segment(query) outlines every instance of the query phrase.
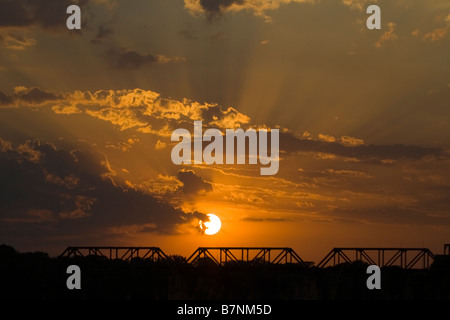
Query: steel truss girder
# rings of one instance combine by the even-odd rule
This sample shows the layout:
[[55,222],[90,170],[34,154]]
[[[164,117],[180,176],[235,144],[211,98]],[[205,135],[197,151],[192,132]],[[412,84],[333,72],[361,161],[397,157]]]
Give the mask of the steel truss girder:
[[[202,258],[208,258],[216,264],[221,265],[225,264],[228,262],[245,262],[250,264],[265,263],[277,264],[286,263],[293,263],[302,265],[306,265],[299,255],[291,248],[285,247],[199,247],[187,260],[187,262],[192,264]],[[213,252],[218,252],[218,255],[214,256]]]
[[[345,262],[349,263],[353,261],[363,261],[380,267],[393,266],[399,266],[405,269],[411,269],[417,267],[417,266],[421,260],[423,269],[429,268],[432,262],[435,258],[434,254],[429,249],[423,248],[333,248],[319,263],[317,267],[322,268],[331,265],[335,266],[336,265]],[[350,256],[353,251],[355,259],[351,259]]]
[[68,257],[79,256],[83,257],[88,256],[97,256],[104,257],[111,260],[118,259],[128,261],[133,258],[137,258],[157,260],[167,260],[169,259],[161,249],[157,247],[67,247],[64,251],[60,256],[64,256]]

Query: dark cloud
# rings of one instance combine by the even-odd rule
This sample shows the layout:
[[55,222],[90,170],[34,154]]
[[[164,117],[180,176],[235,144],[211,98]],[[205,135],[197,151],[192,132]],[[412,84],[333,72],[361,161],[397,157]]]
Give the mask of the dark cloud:
[[0,26],[26,26],[32,24],[33,20],[33,16],[31,12],[26,8],[25,1],[11,0],[0,0]]
[[0,27],[21,27],[37,25],[47,29],[66,29],[66,21],[68,16],[66,12],[68,6],[72,4],[78,5],[81,7],[88,3],[88,0],[80,0],[76,1],[64,0],[35,0],[31,1],[25,0],[0,0]]
[[10,95],[3,93],[5,92],[0,91],[0,105],[10,105],[19,102],[25,102],[28,104],[39,104],[43,103],[47,101],[52,101],[59,100],[64,98],[62,95],[53,93],[36,87],[28,88],[20,87],[16,89],[14,94]]
[[212,43],[221,42],[225,40],[226,39],[225,34],[224,32],[218,32],[214,34],[209,37],[209,39],[210,39]]
[[32,46],[36,44],[36,40],[33,38],[19,32],[15,31],[8,31],[0,35],[0,43],[1,43],[3,47],[10,49],[18,50],[22,50],[28,47]]
[[12,104],[13,102],[13,98],[1,91],[0,92],[0,105],[5,105]]
[[84,152],[77,150],[71,151],[59,150],[49,144],[40,144],[39,141],[28,142],[16,147],[1,139],[0,153],[0,242],[15,244],[26,238],[32,241],[43,242],[66,237],[80,242],[102,236],[107,237],[109,233],[134,226],[137,232],[148,230],[161,233],[175,233],[177,225],[187,222],[195,218],[204,219],[205,215],[199,212],[186,213],[153,196],[135,189],[126,189],[116,185],[113,181],[107,160],[94,151]]
[[50,101],[57,100],[62,98],[62,96],[46,91],[36,87],[31,88],[27,89],[21,91],[16,95],[18,99],[29,103],[35,103],[37,104],[42,103],[46,101]]
[[196,175],[194,171],[188,170],[183,169],[177,173],[177,179],[184,184],[180,189],[184,194],[189,195],[194,195],[203,192],[208,192],[212,191],[212,184],[206,181],[202,178]]
[[113,68],[122,69],[137,69],[145,65],[158,64],[162,64],[166,63],[180,61],[184,59],[177,57],[172,58],[166,57],[162,55],[146,54],[141,54],[136,51],[119,47],[112,47],[107,53],[110,63]]
[[392,160],[409,159],[418,160],[426,157],[447,158],[449,157],[442,148],[415,146],[417,145],[404,145],[400,144],[392,145],[364,145],[352,146],[344,145],[338,142],[331,142],[297,138],[289,133],[280,133],[280,150],[287,152],[311,152],[331,154],[338,156],[370,161],[377,160]]
[[214,121],[215,119],[219,119],[223,118],[224,114],[224,110],[218,105],[213,105],[201,110],[201,116],[202,120],[208,123],[210,123]]
[[242,221],[255,222],[281,222],[290,221],[293,220],[288,218],[274,217],[272,218],[260,217],[246,216],[241,219]]
[[179,31],[178,34],[181,35],[187,39],[192,40],[197,40],[198,38],[197,34],[196,36],[196,31],[190,23],[185,23],[185,28]]
[[91,41],[92,43],[97,44],[102,43],[104,38],[109,35],[113,33],[113,29],[109,27],[105,26],[99,26],[96,34]]
[[207,18],[211,20],[217,17],[221,16],[223,10],[229,7],[234,4],[238,4],[241,5],[245,2],[242,0],[200,0],[200,4],[204,11],[206,12]]
[[113,67],[120,69],[136,69],[140,67],[145,64],[157,63],[158,61],[157,56],[150,54],[141,54],[135,51],[131,50],[121,49],[117,51],[110,51],[110,53],[113,58]]

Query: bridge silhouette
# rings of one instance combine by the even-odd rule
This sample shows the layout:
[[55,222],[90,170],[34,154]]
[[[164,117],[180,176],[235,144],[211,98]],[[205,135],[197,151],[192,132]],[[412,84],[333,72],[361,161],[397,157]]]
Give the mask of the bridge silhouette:
[[[418,265],[421,261],[424,269],[429,267],[436,257],[429,249],[423,248],[334,248],[321,260],[317,266],[320,268],[332,265],[334,266],[341,263],[356,261],[363,261],[373,265],[378,265],[379,267],[392,266],[399,266],[405,269],[411,269]],[[350,253],[354,253],[355,259],[350,258]]]
[[[428,248],[361,248],[354,247],[350,248],[333,248],[315,267],[324,268],[340,264],[361,261],[382,267],[397,266],[404,269],[428,269],[438,255],[433,254]],[[234,262],[243,262],[250,265],[273,264],[292,264],[307,267],[315,264],[311,262],[305,262],[292,248],[286,247],[198,247],[185,261],[189,264],[195,264],[206,259],[219,266]],[[59,257],[76,257],[97,256],[112,260],[117,259],[128,261],[134,258],[139,258],[170,263],[174,262],[173,256],[166,255],[159,247],[122,247],[108,246],[98,247],[84,246],[82,247],[68,247],[61,253]],[[450,244],[444,244],[444,255],[450,255]]]
[[60,256],[72,257],[77,256],[83,257],[88,256],[97,256],[104,257],[111,260],[118,259],[128,261],[133,258],[137,258],[157,260],[169,260],[168,256],[158,247],[118,247],[106,246],[104,247],[67,247]]
[[[188,263],[194,263],[202,258],[209,258],[218,265],[221,265],[230,262],[236,262],[240,261],[252,264],[263,263],[281,264],[282,263],[294,263],[302,265],[307,265],[292,248],[284,247],[199,247],[187,260]],[[212,253],[218,250],[218,260]]]

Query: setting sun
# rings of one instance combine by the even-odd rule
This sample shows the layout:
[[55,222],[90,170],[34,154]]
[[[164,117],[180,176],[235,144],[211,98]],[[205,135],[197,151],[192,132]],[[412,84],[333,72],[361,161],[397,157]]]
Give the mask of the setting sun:
[[217,233],[220,230],[221,226],[221,221],[218,216],[217,216],[213,214],[207,214],[208,218],[209,216],[209,221],[204,222],[200,220],[199,223],[200,227],[204,232],[205,234],[209,235],[213,235]]

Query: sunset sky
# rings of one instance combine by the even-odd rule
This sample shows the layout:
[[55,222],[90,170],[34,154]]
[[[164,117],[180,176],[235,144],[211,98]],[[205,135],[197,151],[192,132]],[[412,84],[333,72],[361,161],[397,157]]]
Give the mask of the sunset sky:
[[[44,251],[56,256],[68,246],[86,245],[139,246],[159,246],[166,254],[190,255],[199,246],[290,246],[305,260],[318,262],[332,247],[425,247],[442,254],[444,243],[450,243],[450,2],[446,0],[149,0],[72,0],[0,0],[0,241],[22,251]],[[179,127],[193,131],[195,120],[203,121],[204,128],[280,129],[280,161],[277,175],[260,176],[260,165],[174,165],[171,160],[171,133]],[[215,236],[202,235],[197,222],[212,212],[222,219],[222,229]],[[78,3],[82,13],[82,30],[66,29],[66,7]],[[366,7],[372,3],[381,7],[381,30],[366,29]]]

